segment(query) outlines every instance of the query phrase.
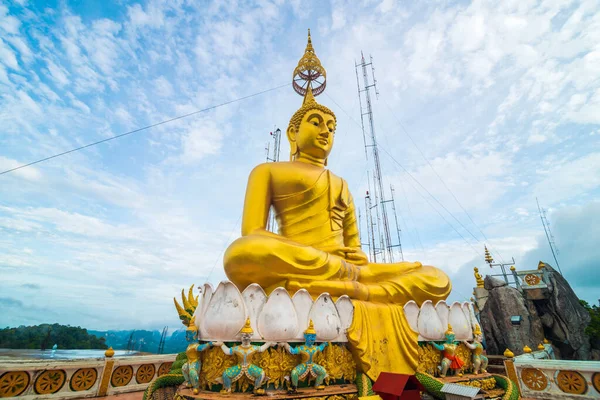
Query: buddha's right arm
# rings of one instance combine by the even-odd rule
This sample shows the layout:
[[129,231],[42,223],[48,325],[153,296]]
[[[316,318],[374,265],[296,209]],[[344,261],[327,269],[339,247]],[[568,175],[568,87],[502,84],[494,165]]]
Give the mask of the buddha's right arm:
[[279,236],[266,230],[267,220],[271,203],[272,196],[271,189],[271,175],[270,166],[266,164],[261,164],[254,168],[249,177],[246,190],[242,221],[242,236],[246,236],[254,234],[269,236]]

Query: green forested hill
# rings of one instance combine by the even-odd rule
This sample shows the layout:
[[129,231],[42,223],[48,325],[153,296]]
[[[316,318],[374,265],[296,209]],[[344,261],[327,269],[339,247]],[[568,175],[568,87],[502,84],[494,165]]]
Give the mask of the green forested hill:
[[105,338],[99,338],[88,333],[86,329],[79,327],[66,326],[58,324],[44,324],[35,326],[22,326],[15,328],[6,328],[0,330],[0,348],[21,349],[51,349],[54,344],[57,344],[59,349],[107,349],[105,342]]

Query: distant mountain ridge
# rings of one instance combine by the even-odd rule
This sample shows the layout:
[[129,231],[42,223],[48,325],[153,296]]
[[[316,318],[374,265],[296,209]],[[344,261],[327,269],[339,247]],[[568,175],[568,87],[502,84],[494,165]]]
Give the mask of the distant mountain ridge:
[[15,349],[40,349],[42,350],[51,349],[55,343],[61,349],[107,349],[108,347],[104,338],[91,334],[85,328],[68,326],[57,324],[42,324],[34,326],[21,326],[13,328],[8,327],[0,330],[0,348]]
[[[158,353],[161,336],[162,331],[156,330],[110,330],[106,331],[94,330],[87,330],[92,335],[104,339],[106,345],[116,350],[129,350],[152,353]],[[177,353],[184,351],[187,345],[185,338],[185,329],[179,329],[166,336],[163,351],[164,354]]]

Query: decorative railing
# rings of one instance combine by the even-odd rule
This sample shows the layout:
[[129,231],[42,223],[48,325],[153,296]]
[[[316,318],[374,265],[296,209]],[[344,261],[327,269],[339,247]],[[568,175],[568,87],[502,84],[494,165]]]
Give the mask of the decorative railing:
[[176,354],[114,357],[110,357],[107,351],[107,357],[103,358],[68,360],[4,360],[0,362],[0,398],[14,398],[26,400],[44,398],[59,398],[64,399],[94,397],[145,390],[149,383],[155,378],[167,373],[175,359]]
[[522,397],[546,399],[552,398],[561,399],[600,399],[600,362],[594,361],[559,360],[528,358],[516,357],[513,363]]

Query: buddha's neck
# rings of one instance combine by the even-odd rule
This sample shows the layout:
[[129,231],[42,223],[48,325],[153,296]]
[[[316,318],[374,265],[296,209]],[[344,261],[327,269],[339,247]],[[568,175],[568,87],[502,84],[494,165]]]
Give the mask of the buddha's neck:
[[324,168],[325,163],[324,159],[317,158],[300,152],[298,156],[296,156],[295,161],[302,162]]

